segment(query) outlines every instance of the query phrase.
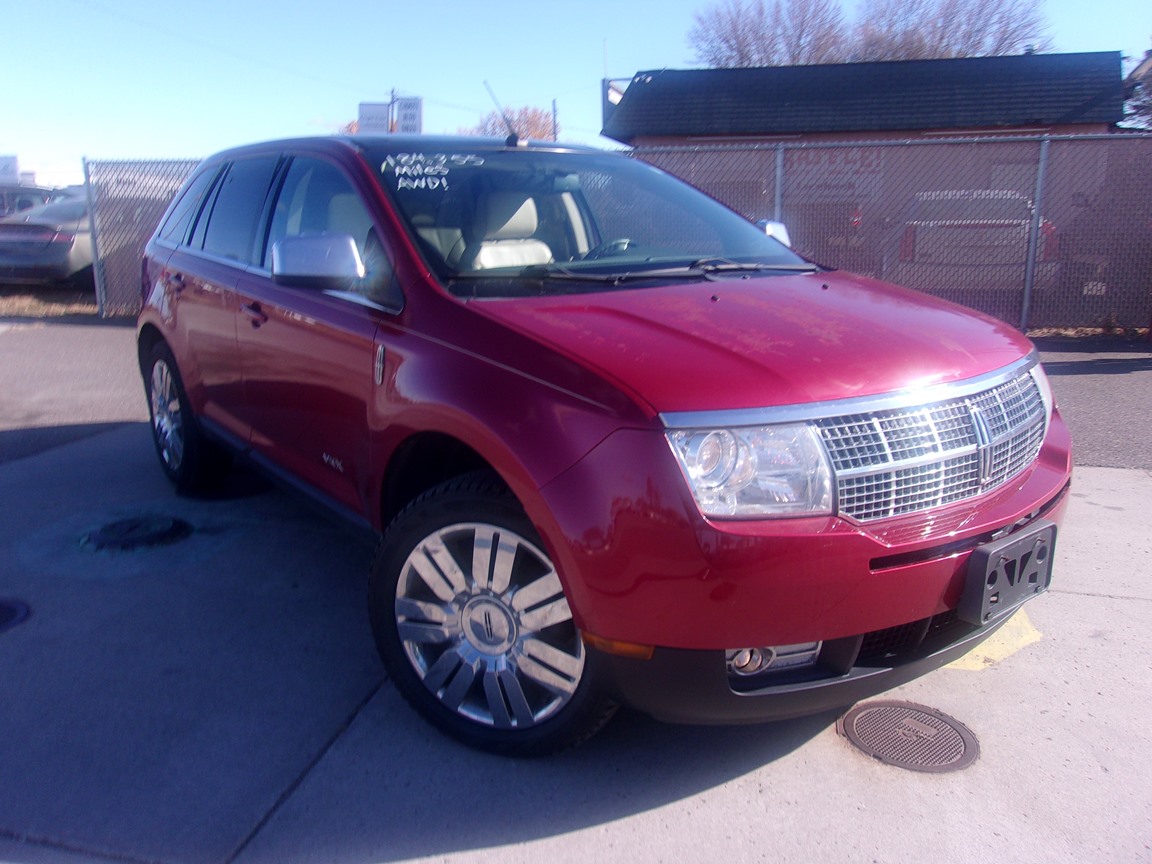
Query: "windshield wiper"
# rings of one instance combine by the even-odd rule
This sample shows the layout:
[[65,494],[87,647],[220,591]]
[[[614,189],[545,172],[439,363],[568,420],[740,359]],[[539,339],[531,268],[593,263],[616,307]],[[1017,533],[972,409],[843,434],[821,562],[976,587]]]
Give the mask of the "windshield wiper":
[[705,273],[760,271],[770,270],[792,272],[816,272],[821,269],[818,265],[809,262],[787,263],[772,263],[759,261],[751,262],[739,262],[721,258],[703,258],[692,263],[691,267]]
[[819,266],[808,262],[775,264],[764,262],[738,262],[721,258],[703,258],[690,263],[677,265],[605,272],[571,268],[559,263],[528,266],[515,273],[487,271],[470,271],[458,273],[453,277],[454,281],[480,281],[492,279],[531,279],[599,283],[614,285],[626,282],[659,279],[708,279],[724,273],[772,271],[799,272],[803,273],[819,271]]
[[557,279],[564,280],[615,283],[640,280],[681,277],[698,278],[705,275],[705,271],[693,265],[619,271],[605,273],[592,271],[575,270],[559,264],[529,266],[521,271],[519,275],[526,278]]

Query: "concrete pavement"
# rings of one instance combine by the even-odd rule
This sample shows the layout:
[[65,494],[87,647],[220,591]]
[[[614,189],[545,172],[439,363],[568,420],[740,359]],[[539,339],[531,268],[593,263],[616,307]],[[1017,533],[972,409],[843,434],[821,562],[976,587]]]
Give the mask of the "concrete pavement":
[[[872,761],[836,735],[833,715],[768,726],[721,728],[673,727],[624,714],[579,750],[546,760],[514,761],[472,752],[439,735],[411,712],[383,677],[364,613],[364,582],[371,551],[356,533],[318,514],[301,500],[240,473],[216,501],[176,497],[154,463],[129,328],[0,324],[0,596],[29,604],[30,618],[0,634],[0,862],[50,862],[541,861],[872,861],[1019,862],[1152,861],[1152,738],[1147,729],[1152,693],[1152,471],[1109,462],[1138,462],[1152,452],[1147,424],[1124,423],[1124,447],[1114,450],[1112,417],[1096,417],[1103,388],[1119,388],[1125,406],[1152,404],[1152,353],[1135,346],[1124,373],[1107,364],[1055,368],[1054,385],[1079,443],[1099,464],[1078,468],[1051,592],[1029,604],[1013,633],[995,639],[980,663],[943,669],[891,693],[950,713],[974,731],[982,749],[976,765],[953,774],[916,774]],[[128,552],[97,551],[83,538],[111,521],[143,515],[178,517],[193,525],[194,533],[178,543]],[[1116,358],[1072,350],[1068,365]]]

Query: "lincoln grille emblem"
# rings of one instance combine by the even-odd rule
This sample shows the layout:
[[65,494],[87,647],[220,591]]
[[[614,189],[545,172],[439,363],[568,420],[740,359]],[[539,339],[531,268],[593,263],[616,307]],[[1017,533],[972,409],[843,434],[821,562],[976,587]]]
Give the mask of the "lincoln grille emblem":
[[992,480],[993,466],[992,434],[988,422],[980,408],[970,404],[969,408],[977,444],[980,485],[985,486]]

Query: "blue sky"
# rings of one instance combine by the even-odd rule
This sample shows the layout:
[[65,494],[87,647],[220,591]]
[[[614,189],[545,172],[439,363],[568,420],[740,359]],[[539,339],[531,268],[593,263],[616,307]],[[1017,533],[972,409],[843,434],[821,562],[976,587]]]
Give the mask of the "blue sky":
[[[29,0],[0,0],[6,38],[0,92],[0,155],[17,155],[22,169],[35,171],[39,182],[56,185],[81,181],[81,159],[198,158],[228,146],[269,138],[329,133],[356,116],[359,102],[387,101],[394,88],[399,95],[424,97],[424,131],[452,134],[494,108],[484,84],[486,80],[506,107],[557,105],[562,140],[610,145],[599,137],[601,78],[628,78],[638,70],[695,66],[686,36],[707,0],[667,0],[632,4],[611,0],[550,3],[545,0],[487,0],[480,2],[361,0],[229,0]],[[1055,51],[1118,51],[1135,58],[1152,46],[1152,3],[1147,0],[1047,0],[1045,7]]]

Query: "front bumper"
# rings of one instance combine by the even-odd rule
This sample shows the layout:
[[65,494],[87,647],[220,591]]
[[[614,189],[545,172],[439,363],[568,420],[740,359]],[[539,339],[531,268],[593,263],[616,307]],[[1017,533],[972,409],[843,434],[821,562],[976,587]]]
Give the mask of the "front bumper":
[[648,661],[597,653],[597,662],[603,670],[611,692],[619,701],[665,722],[703,724],[737,724],[789,719],[842,708],[897,686],[958,659],[998,631],[1011,616],[1001,617],[987,627],[975,628],[958,621],[950,612],[921,622],[825,643],[818,666],[800,672],[765,675],[759,682],[743,681],[738,684],[754,688],[736,690],[727,669],[724,652],[658,648]]
[[653,454],[652,438],[643,432],[618,432],[576,467],[543,490],[546,508],[531,512],[561,576],[579,628],[599,638],[665,648],[708,650],[832,641],[925,620],[958,608],[971,551],[1040,517],[1061,523],[1072,465],[1067,430],[1056,411],[1037,461],[1019,476],[987,495],[935,510],[862,525],[835,517],[719,522],[701,519],[681,477]]

